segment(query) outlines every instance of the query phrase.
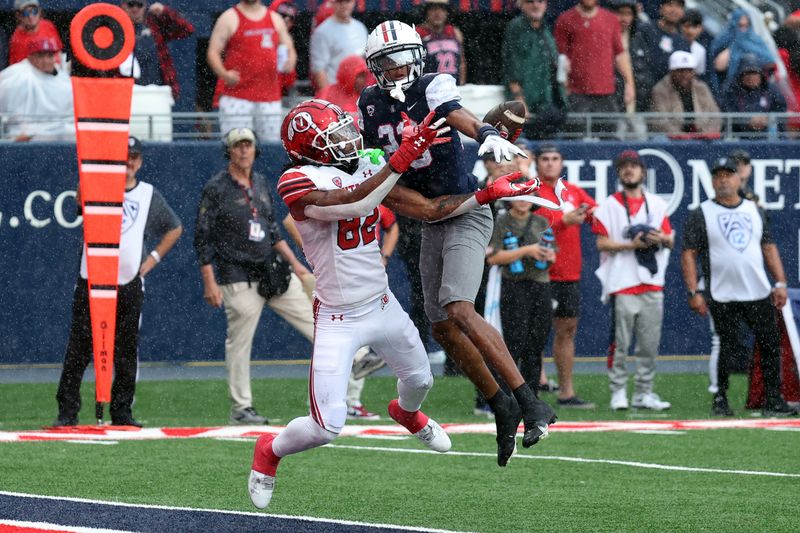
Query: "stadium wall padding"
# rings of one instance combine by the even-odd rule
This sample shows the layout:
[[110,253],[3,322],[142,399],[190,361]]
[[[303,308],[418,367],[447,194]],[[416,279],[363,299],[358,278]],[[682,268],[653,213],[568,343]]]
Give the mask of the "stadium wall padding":
[[[2,253],[0,272],[0,363],[49,363],[62,361],[68,335],[72,294],[79,266],[82,227],[75,214],[74,191],[78,179],[74,144],[0,144],[0,249]],[[223,311],[210,309],[202,300],[202,286],[192,244],[196,207],[205,180],[225,166],[220,145],[209,141],[146,145],[140,178],[155,185],[182,219],[185,233],[172,251],[147,279],[140,342],[140,358],[146,361],[224,360],[225,321]],[[565,171],[569,181],[581,184],[591,194],[602,197],[616,190],[612,159],[623,149],[637,148],[649,167],[648,180],[650,190],[660,193],[675,208],[670,218],[680,241],[686,214],[711,192],[708,162],[738,147],[748,150],[754,158],[753,189],[763,198],[791,286],[798,287],[798,244],[800,197],[800,154],[797,143],[784,142],[762,143],[695,142],[644,144],[580,142],[560,144],[566,160]],[[680,270],[679,243],[670,259],[665,296],[665,319],[661,347],[662,354],[703,354],[709,351],[708,323],[688,311]],[[599,303],[600,287],[593,273],[598,263],[598,254],[588,227],[584,227],[583,306],[577,341],[578,355],[604,355],[609,337],[609,308]],[[267,309],[255,337],[254,359],[309,357],[310,344]],[[279,145],[268,145],[257,163],[257,170],[266,174],[273,186],[286,159]],[[399,300],[407,307],[408,291],[403,265],[395,258],[390,264],[390,283]],[[273,194],[280,219],[286,211]],[[468,146],[471,166],[475,160],[474,144]]]

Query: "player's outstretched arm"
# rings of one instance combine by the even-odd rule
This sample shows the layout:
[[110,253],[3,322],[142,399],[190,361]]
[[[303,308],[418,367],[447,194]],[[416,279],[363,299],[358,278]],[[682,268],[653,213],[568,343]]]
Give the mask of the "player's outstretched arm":
[[294,201],[290,206],[291,215],[297,220],[303,220],[307,218],[330,221],[366,216],[378,206],[396,183],[402,173],[432,145],[436,142],[438,137],[449,132],[449,127],[444,127],[444,118],[432,123],[435,113],[431,112],[422,123],[407,134],[404,133],[400,147],[390,158],[387,164],[374,176],[365,181],[351,191],[343,189],[332,191],[313,190]]
[[397,213],[404,216],[430,222],[438,221],[457,216],[477,207],[490,203],[502,198],[530,195],[540,188],[540,180],[536,178],[523,182],[516,182],[523,176],[519,171],[500,177],[487,187],[474,193],[458,195],[445,195],[430,199],[411,189],[401,186],[395,186],[383,202],[388,207]]
[[481,155],[492,152],[496,161],[500,163],[503,159],[510,161],[515,156],[527,157],[521,149],[502,137],[496,128],[479,120],[476,116],[465,108],[461,108],[450,112],[447,116],[447,122],[449,126],[474,139],[480,143],[478,154]]

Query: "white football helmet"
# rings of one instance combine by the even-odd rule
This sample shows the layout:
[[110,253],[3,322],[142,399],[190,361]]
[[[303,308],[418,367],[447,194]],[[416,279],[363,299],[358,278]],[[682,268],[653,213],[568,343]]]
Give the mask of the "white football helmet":
[[[392,96],[402,101],[404,100],[403,93],[422,75],[426,53],[420,36],[413,27],[396,20],[384,22],[378,26],[369,34],[366,46],[365,55],[368,67],[375,77],[379,86],[383,89],[389,91]],[[405,66],[409,67],[407,76],[399,80],[395,80],[388,76],[387,71]]]

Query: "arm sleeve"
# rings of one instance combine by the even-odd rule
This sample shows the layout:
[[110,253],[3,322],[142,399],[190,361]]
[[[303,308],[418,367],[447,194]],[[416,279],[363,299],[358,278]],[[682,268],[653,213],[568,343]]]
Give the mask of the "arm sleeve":
[[761,241],[761,245],[771,244],[775,244],[769,224],[768,218],[766,214],[765,210],[759,207],[758,210],[760,216],[762,220],[762,226],[763,228]]
[[703,215],[702,210],[699,208],[690,213],[685,224],[682,245],[682,249],[703,250],[707,249],[707,236],[705,228],[705,219]]
[[609,19],[612,24],[612,46],[614,57],[624,52],[625,50],[622,43],[620,26],[618,22],[614,16],[614,19]]
[[554,38],[556,42],[559,53],[569,56],[569,33],[565,16],[566,12],[561,14],[556,21],[554,28]]
[[218,208],[216,199],[211,187],[208,184],[203,191],[198,209],[195,225],[195,232],[193,244],[200,266],[212,263],[215,257],[215,249],[212,240],[212,230],[213,222],[217,215]]
[[292,204],[310,192],[318,189],[310,178],[304,173],[297,171],[287,171],[281,177],[278,182],[277,187],[278,192],[287,207],[291,208]]
[[661,227],[661,231],[665,234],[667,235],[672,234],[673,230],[669,219],[666,215],[662,222]]
[[145,227],[145,236],[149,239],[163,236],[167,232],[180,226],[181,222],[179,218],[167,203],[159,191],[154,189],[151,203]]
[[154,19],[160,30],[165,41],[181,39],[188,37],[194,33],[194,26],[186,20],[175,10],[169,7],[165,6],[163,12],[160,16],[155,16]]
[[604,236],[608,237],[608,232],[606,228],[602,222],[595,216],[592,223],[591,228],[592,233],[596,235]]
[[383,200],[400,177],[400,174],[392,172],[388,178],[365,197],[353,203],[333,205],[329,206],[307,205],[304,210],[304,214],[310,218],[326,221],[333,221],[350,218],[366,216],[372,212]]
[[[446,74],[439,74],[429,83],[425,90],[425,94],[429,109],[436,110],[438,115],[445,116],[455,109],[462,107],[458,103],[461,99],[456,85],[456,81],[454,77]],[[440,110],[439,108],[445,104],[449,104],[456,103],[458,107],[449,108],[445,106]]]

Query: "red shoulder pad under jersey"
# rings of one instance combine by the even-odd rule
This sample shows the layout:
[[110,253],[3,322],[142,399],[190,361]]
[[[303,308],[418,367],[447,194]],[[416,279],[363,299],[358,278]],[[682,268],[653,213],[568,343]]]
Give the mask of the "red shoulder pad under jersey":
[[293,169],[289,169],[280,178],[277,185],[278,192],[285,204],[289,207],[295,202],[310,192],[318,189],[313,181],[304,173]]

